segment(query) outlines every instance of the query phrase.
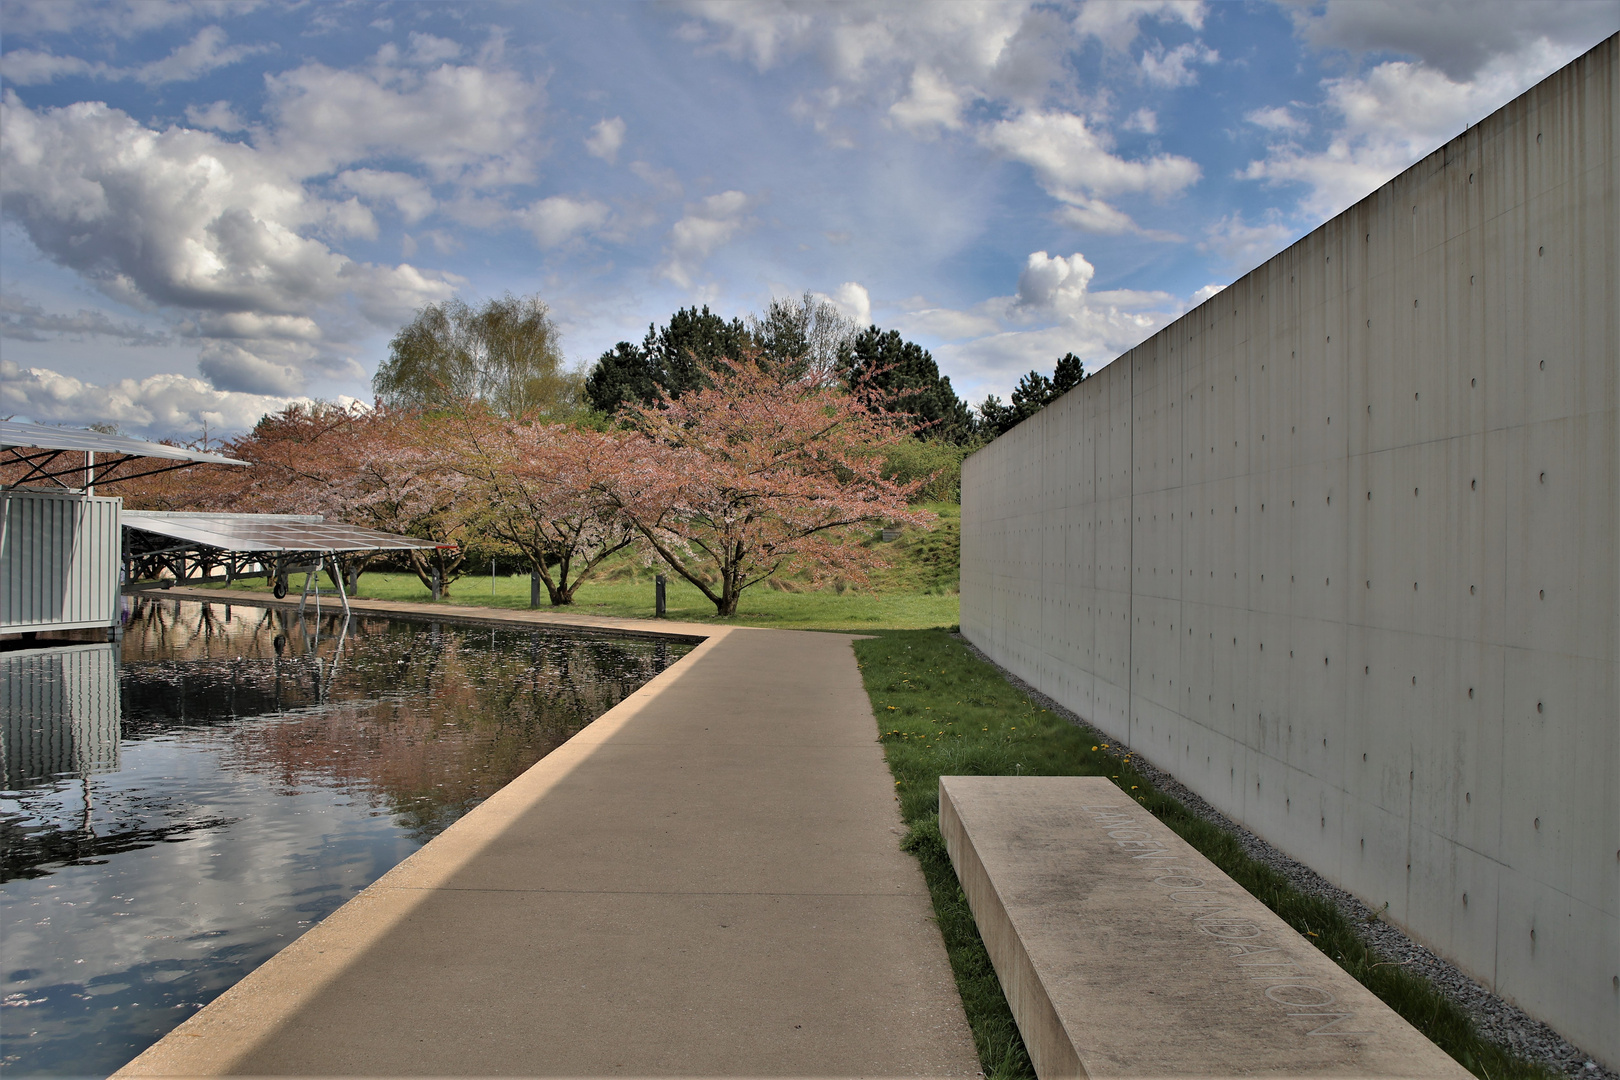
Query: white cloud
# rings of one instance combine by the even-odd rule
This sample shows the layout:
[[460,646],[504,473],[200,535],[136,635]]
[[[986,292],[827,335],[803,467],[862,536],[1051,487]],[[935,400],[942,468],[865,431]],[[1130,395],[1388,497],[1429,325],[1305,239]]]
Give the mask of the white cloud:
[[1199,249],[1219,256],[1226,265],[1236,272],[1243,273],[1259,265],[1284,248],[1303,231],[1285,223],[1275,211],[1258,224],[1247,223],[1240,212],[1234,212],[1209,225],[1205,231],[1205,239],[1197,245]]
[[1088,287],[1096,269],[1079,252],[1068,258],[1050,256],[1043,250],[1030,255],[1020,275],[1015,303],[1016,307],[1043,314],[1074,311],[1084,307]]
[[436,204],[428,185],[419,178],[406,173],[361,169],[344,171],[336,176],[336,184],[369,200],[391,202],[407,224],[415,224],[434,210]]
[[281,314],[237,311],[218,313],[202,313],[192,325],[205,337],[231,339],[280,339],[311,342],[319,342],[324,338],[319,324],[313,319],[303,315]]
[[658,196],[665,198],[680,198],[685,191],[677,173],[672,169],[656,167],[644,161],[633,161],[629,167],[630,172],[653,189]]
[[1181,44],[1168,52],[1161,44],[1156,43],[1144,52],[1140,60],[1140,67],[1148,82],[1162,87],[1173,88],[1194,85],[1197,81],[1197,74],[1189,65],[1196,63],[1209,64],[1219,61],[1218,53],[1199,42]]
[[6,33],[15,36],[82,31],[125,38],[193,19],[217,19],[248,14],[263,6],[261,0],[116,0],[110,3],[99,0],[9,0],[5,6]]
[[937,126],[955,130],[963,126],[960,115],[963,103],[960,94],[947,83],[937,71],[920,66],[911,73],[909,96],[891,105],[889,113],[902,126],[915,132],[928,132]]
[[413,62],[424,65],[433,65],[459,58],[464,50],[462,45],[451,40],[424,33],[413,32],[408,36],[411,44],[410,57]]
[[538,245],[543,248],[553,247],[586,230],[598,228],[607,222],[610,215],[609,207],[599,201],[574,199],[564,196],[552,196],[536,201],[518,214],[519,220],[534,236]]
[[1298,207],[1304,216],[1321,221],[1349,206],[1435,148],[1501,106],[1569,60],[1568,51],[1542,40],[1516,53],[1487,61],[1469,80],[1457,81],[1438,70],[1410,61],[1386,61],[1364,73],[1325,80],[1325,110],[1339,119],[1324,145],[1308,149],[1291,140],[1271,146],[1265,158],[1250,163],[1240,175],[1274,183],[1295,182],[1307,187]]
[[981,132],[982,141],[1008,158],[1030,164],[1042,188],[1067,206],[1060,217],[1077,227],[1100,233],[1141,232],[1130,218],[1104,200],[1118,194],[1145,193],[1163,198],[1178,193],[1199,179],[1201,172],[1196,163],[1184,157],[1160,154],[1146,160],[1130,161],[1110,153],[1108,140],[1090,128],[1085,119],[1072,113],[1027,111],[1012,119],[998,122]]
[[1299,135],[1310,131],[1310,124],[1303,119],[1295,116],[1286,106],[1257,108],[1245,114],[1245,120],[1266,130],[1291,135]]
[[584,142],[588,153],[611,164],[616,161],[617,155],[623,144],[626,132],[626,123],[621,117],[600,120],[592,129],[592,133]]
[[193,80],[211,71],[237,62],[246,57],[271,50],[272,46],[226,46],[227,34],[218,25],[201,29],[190,42],[178,46],[166,57],[131,70],[128,75],[144,84],[154,86],[167,83]]
[[113,80],[132,79],[149,86],[193,80],[209,72],[272,49],[269,45],[247,46],[226,46],[227,36],[221,27],[211,26],[202,29],[188,42],[178,46],[166,57],[133,67],[119,68],[101,61],[91,62],[78,57],[56,55],[48,51],[14,50],[4,56],[3,69],[6,79],[17,85],[40,85],[65,76],[86,76]]
[[1127,130],[1135,131],[1147,134],[1156,134],[1158,130],[1158,118],[1155,111],[1144,107],[1137,110],[1128,117],[1123,126]]
[[[1111,153],[1107,136],[1074,110],[1086,94],[1076,83],[1072,53],[1092,37],[1122,51],[1132,43],[1145,20],[1202,28],[1205,6],[1196,0],[1088,3],[1072,18],[1047,5],[1020,2],[896,5],[865,0],[834,5],[804,5],[782,1],[741,4],[717,0],[691,0],[682,6],[696,17],[680,34],[703,50],[727,54],[764,72],[805,56],[813,60],[823,75],[823,84],[799,91],[789,110],[836,147],[853,148],[861,142],[858,130],[839,116],[879,113],[895,125],[927,140],[960,130],[1009,158],[1033,164],[1044,188],[1064,205],[1058,219],[1091,231],[1167,237],[1139,229],[1129,216],[1107,201],[1117,194],[1143,192],[1162,197],[1180,191],[1199,177],[1198,167],[1186,158],[1162,154],[1143,161],[1127,161]],[[1200,43],[1169,50],[1158,45],[1144,60],[1146,75],[1168,84],[1186,84],[1196,79],[1190,64],[1215,61],[1217,54]],[[1157,115],[1142,109],[1132,120],[1133,130],[1156,131]],[[977,119],[986,113],[1003,117],[998,123]]]
[[930,306],[917,299],[894,321],[906,334],[928,336],[946,342],[934,351],[960,391],[974,400],[993,392],[1005,398],[1021,374],[1032,369],[1049,372],[1059,357],[1071,351],[1085,361],[1088,370],[1095,370],[1188,310],[1190,303],[1165,292],[1121,289],[1094,291],[1095,267],[1078,251],[1068,257],[1032,252],[1021,270],[1015,295],[992,298],[964,310]]
[[[375,222],[358,202],[333,202],[312,196],[276,156],[193,129],[172,127],[158,133],[100,102],[33,111],[8,92],[0,105],[6,138],[0,145],[0,192],[6,210],[45,257],[79,274],[114,299],[138,309],[165,311],[191,320],[208,363],[206,371],[220,388],[267,387],[290,393],[314,372],[350,369],[337,356],[366,320],[387,326],[427,302],[451,295],[452,282],[405,265],[390,267],[356,262],[306,234],[314,226],[362,235],[375,234]],[[285,318],[315,320],[323,329],[321,343],[288,343]],[[208,342],[227,340],[232,346],[209,351]],[[260,329],[259,336],[240,330],[251,323]]]
[[1027,111],[1013,119],[997,122],[982,135],[986,144],[1010,158],[1031,165],[1042,185],[1059,198],[1074,191],[1103,197],[1129,193],[1147,193],[1162,197],[1176,194],[1198,180],[1201,174],[1198,164],[1184,157],[1161,154],[1144,161],[1128,161],[1109,152],[1108,141],[1090,128],[1085,119],[1072,113]]
[[0,61],[0,72],[6,81],[17,86],[42,85],[61,77],[97,74],[105,70],[105,64],[93,64],[79,57],[59,56],[47,50],[16,49],[6,53]]
[[1142,231],[1131,217],[1103,200],[1090,198],[1077,193],[1067,193],[1061,196],[1065,204],[1056,213],[1057,220],[1079,230],[1104,235],[1118,235]]
[[194,127],[225,132],[235,132],[245,130],[248,125],[226,100],[218,100],[207,106],[188,105],[185,111],[188,123]]
[[395,67],[382,58],[371,69],[336,70],[314,62],[285,73],[265,76],[269,97],[267,111],[277,123],[276,148],[301,175],[311,176],[373,156],[403,156],[426,167],[435,178],[478,188],[527,182],[534,178],[536,120],[544,100],[541,87],[512,72],[495,67],[442,65],[427,71]]
[[700,19],[684,27],[682,35],[705,51],[720,52],[765,71],[803,55],[815,60],[829,84],[801,95],[793,112],[838,146],[850,139],[832,115],[841,110],[875,107],[905,127],[930,135],[942,126],[953,127],[963,108],[980,99],[1031,105],[1052,86],[1069,80],[1064,51],[1076,32],[1056,11],[1028,2],[893,5],[876,0],[813,6],[785,2],[733,3],[722,0],[694,0],[682,6]]
[[1543,0],[1534,4],[1516,0],[1427,0],[1421,4],[1405,0],[1328,0],[1320,5],[1298,6],[1291,13],[1304,40],[1317,48],[1346,50],[1355,54],[1393,52],[1413,57],[1461,83],[1499,57],[1523,51],[1528,46],[1543,42],[1568,59],[1620,29],[1620,4],[1612,0]]
[[719,32],[711,36],[703,27],[693,27],[688,35],[736,58],[750,60],[759,71],[768,70],[792,55],[813,55],[838,82],[859,82],[883,66],[895,63],[907,68],[919,62],[984,77],[992,73],[1031,12],[1032,4],[1021,2],[898,6],[869,0],[824,8],[775,1],[737,5],[726,0],[698,0],[683,5]]
[[849,319],[858,327],[863,329],[871,324],[871,303],[868,290],[857,282],[843,282],[831,294],[815,293],[816,298],[829,302],[837,309],[839,313]]
[[695,204],[688,204],[685,214],[673,227],[670,234],[667,259],[659,269],[660,275],[682,287],[690,287],[698,267],[710,255],[748,225],[749,198],[741,191],[732,190],[709,196]]
[[263,355],[270,350],[261,346],[252,352],[231,341],[209,341],[199,352],[198,368],[212,386],[220,391],[258,395],[295,395],[304,388],[306,381],[302,363],[310,358],[314,350],[298,350],[302,354],[291,358],[296,362],[281,362]]
[[133,434],[157,438],[194,436],[206,424],[211,432],[247,431],[264,415],[306,398],[221,391],[199,379],[178,375],[157,375],[141,380],[125,379],[109,385],[95,385],[43,368],[21,368],[11,361],[0,360],[0,414],[10,414],[40,423],[62,423],[83,426],[93,423],[112,423]]
[[1115,50],[1122,51],[1129,47],[1139,34],[1141,20],[1149,18],[1162,22],[1179,22],[1196,31],[1203,28],[1205,4],[1198,0],[1087,0],[1075,20],[1076,30],[1082,35],[1096,38]]
[[0,296],[0,337],[24,341],[45,341],[58,335],[73,338],[82,338],[92,336],[106,337],[125,345],[144,346],[169,344],[171,335],[134,322],[115,320],[105,312],[81,308],[72,314],[48,312],[38,303],[13,294]]

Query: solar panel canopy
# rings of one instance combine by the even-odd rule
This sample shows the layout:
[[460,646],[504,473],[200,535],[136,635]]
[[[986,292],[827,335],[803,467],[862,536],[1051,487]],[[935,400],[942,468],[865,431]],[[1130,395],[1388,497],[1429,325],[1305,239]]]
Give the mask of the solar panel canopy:
[[125,511],[122,516],[125,526],[177,540],[229,552],[248,554],[321,553],[437,548],[451,545],[326,520],[319,515],[286,515],[135,511]]
[[98,432],[11,421],[0,421],[0,450],[15,448],[82,451],[168,459],[192,462],[247,466],[248,463],[222,455]]

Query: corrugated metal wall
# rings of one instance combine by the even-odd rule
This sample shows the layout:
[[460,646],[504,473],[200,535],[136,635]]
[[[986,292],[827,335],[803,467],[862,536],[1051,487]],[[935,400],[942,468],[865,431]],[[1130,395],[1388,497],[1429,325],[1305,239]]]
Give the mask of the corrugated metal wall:
[[118,769],[121,731],[117,647],[113,642],[56,648],[30,649],[0,655],[0,770],[7,790],[16,790],[63,775],[79,776]]
[[69,492],[11,490],[0,492],[0,633],[111,626],[117,611],[121,557],[121,499],[84,496]]

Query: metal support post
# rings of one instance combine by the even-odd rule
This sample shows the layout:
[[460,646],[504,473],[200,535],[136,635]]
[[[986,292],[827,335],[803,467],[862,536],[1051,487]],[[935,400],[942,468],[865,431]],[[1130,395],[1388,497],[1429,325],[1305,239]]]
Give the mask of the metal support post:
[[538,608],[540,605],[540,590],[541,580],[538,571],[531,571],[530,608]]
[[344,578],[337,557],[333,555],[328,557],[333,570],[333,574],[337,582],[345,618],[345,630],[347,626],[347,621],[351,614],[347,591],[344,585]]
[[657,574],[655,578],[655,617],[660,618],[666,617],[666,577],[662,574]]

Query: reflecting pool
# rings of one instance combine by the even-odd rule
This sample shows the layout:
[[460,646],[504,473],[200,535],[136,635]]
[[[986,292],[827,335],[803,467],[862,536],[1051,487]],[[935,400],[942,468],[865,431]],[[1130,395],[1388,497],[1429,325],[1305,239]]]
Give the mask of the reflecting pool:
[[5,985],[0,1003],[0,1064],[9,1075],[104,1076],[119,1067],[685,652],[690,645],[465,624],[325,614],[320,618],[256,606],[134,599],[121,643],[0,652],[0,913]]

